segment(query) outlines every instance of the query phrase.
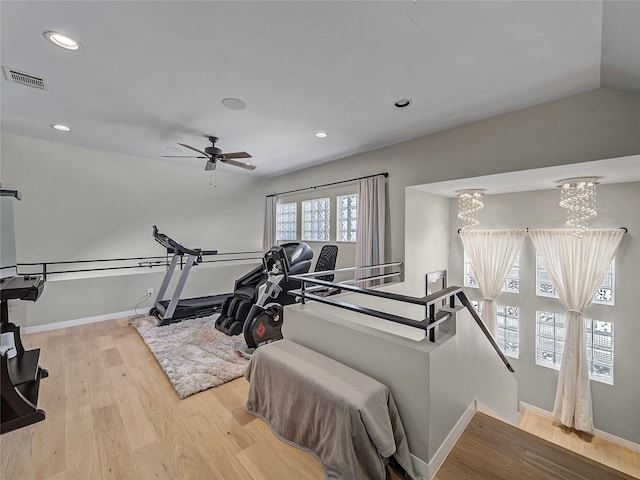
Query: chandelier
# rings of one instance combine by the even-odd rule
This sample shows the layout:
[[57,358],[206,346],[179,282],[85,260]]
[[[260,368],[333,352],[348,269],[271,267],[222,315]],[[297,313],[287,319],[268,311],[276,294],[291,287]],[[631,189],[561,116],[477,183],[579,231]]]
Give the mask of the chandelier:
[[580,177],[561,180],[558,185],[561,189],[561,198],[559,205],[567,210],[567,218],[566,225],[573,230],[575,236],[580,237],[588,228],[588,220],[597,215],[596,204],[596,193],[597,177]]
[[461,229],[465,229],[479,224],[478,213],[484,206],[483,200],[484,190],[475,189],[473,190],[463,190],[456,192],[458,197],[458,212],[457,217],[464,221],[464,225]]

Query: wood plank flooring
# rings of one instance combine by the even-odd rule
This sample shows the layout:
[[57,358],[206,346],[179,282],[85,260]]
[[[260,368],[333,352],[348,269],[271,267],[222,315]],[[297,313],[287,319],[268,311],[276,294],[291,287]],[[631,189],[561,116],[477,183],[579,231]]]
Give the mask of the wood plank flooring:
[[478,412],[473,418],[443,464],[435,478],[439,480],[501,480],[520,479],[553,480],[599,480],[632,479],[633,477],[535,436],[521,429],[511,426],[493,418]]
[[[41,365],[49,370],[50,376],[42,381],[39,405],[47,414],[45,421],[0,436],[0,479],[5,480],[55,480],[148,479],[189,480],[193,479],[222,480],[323,480],[324,476],[319,463],[312,455],[279,441],[264,423],[243,411],[249,386],[242,378],[180,401],[155,360],[126,318],[23,336],[26,348],[41,347]],[[599,462],[615,456],[618,468],[640,465],[640,458],[592,442],[578,453],[593,454]],[[522,427],[544,435],[558,436],[544,431],[545,426],[527,418]],[[468,477],[445,477],[451,456],[436,478],[443,480]],[[471,450],[482,447],[469,440]],[[528,456],[526,463],[536,463],[535,457]],[[390,473],[389,478],[395,480],[399,477]]]

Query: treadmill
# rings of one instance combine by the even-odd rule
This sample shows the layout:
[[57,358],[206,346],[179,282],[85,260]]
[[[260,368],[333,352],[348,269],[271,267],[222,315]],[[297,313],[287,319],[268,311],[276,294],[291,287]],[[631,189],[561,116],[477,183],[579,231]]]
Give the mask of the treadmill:
[[[153,238],[165,248],[169,254],[173,254],[173,258],[164,278],[156,298],[154,307],[150,310],[150,314],[158,318],[158,326],[163,326],[178,322],[186,319],[209,316],[219,311],[225,299],[233,294],[228,293],[210,296],[182,299],[180,297],[192,267],[202,261],[202,255],[217,255],[217,250],[190,249],[185,247],[166,235],[159,232],[154,224],[153,229]],[[183,265],[183,269],[174,291],[169,300],[163,300],[172,277],[179,262]],[[187,256],[186,263],[183,264],[183,256]]]

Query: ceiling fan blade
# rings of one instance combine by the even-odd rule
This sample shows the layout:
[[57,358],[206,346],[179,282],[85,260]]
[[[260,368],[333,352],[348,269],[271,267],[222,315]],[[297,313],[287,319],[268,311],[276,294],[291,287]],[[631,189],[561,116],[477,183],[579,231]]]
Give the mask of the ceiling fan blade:
[[252,158],[252,157],[249,153],[245,152],[233,152],[229,153],[224,153],[220,156],[225,159],[231,159],[248,158]]
[[209,158],[209,157],[205,152],[195,148],[186,144],[178,143],[178,145],[180,145],[184,147],[192,150],[205,156],[205,158]]
[[253,170],[257,167],[256,166],[252,164],[235,160],[223,158],[220,158],[220,162],[221,161],[228,164],[249,170]]
[[205,167],[205,171],[212,171],[216,169],[217,162],[215,160],[209,159],[206,164]]
[[200,156],[162,156],[162,158],[197,158],[199,159],[208,158],[210,157]]

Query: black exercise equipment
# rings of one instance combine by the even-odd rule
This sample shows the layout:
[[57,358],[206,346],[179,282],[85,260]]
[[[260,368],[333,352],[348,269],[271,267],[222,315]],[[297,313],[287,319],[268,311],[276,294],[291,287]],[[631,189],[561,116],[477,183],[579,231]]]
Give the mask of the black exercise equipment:
[[295,299],[286,292],[300,287],[300,282],[287,279],[287,274],[299,274],[306,273],[310,270],[313,251],[305,242],[293,242],[273,247],[263,257],[263,265],[255,268],[236,281],[233,294],[223,304],[220,317],[216,320],[215,327],[227,335],[238,335],[243,332],[244,325],[253,305],[258,301],[260,287],[266,288],[265,283],[274,267],[281,268],[283,277],[279,281],[279,292],[273,297],[273,302],[282,306],[294,303]]
[[[158,317],[158,326],[162,326],[187,319],[208,316],[219,311],[224,301],[231,295],[230,293],[185,299],[180,298],[190,272],[191,268],[201,262],[203,255],[217,255],[217,250],[190,249],[185,247],[166,235],[158,232],[157,226],[153,226],[153,238],[165,248],[169,254],[174,254],[171,263],[166,273],[150,314]],[[185,254],[187,257],[182,272],[170,300],[162,300],[165,294],[178,263],[182,261]]]
[[8,432],[45,420],[45,412],[37,407],[41,379],[48,377],[48,371],[39,365],[40,348],[25,350],[21,339],[20,326],[10,322],[8,302],[14,300],[31,301],[35,303],[43,292],[45,284],[44,278],[40,275],[18,275],[13,224],[13,206],[6,196],[21,200],[19,191],[0,189],[0,206],[2,221],[2,230],[1,234],[3,251],[0,257],[0,333],[4,341],[0,350],[0,435]]

